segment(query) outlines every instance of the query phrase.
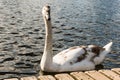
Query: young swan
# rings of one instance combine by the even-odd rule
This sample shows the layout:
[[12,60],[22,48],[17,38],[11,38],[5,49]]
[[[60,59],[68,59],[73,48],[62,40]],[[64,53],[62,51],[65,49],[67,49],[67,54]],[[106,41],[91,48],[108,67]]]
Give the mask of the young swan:
[[[44,6],[42,12],[45,24],[46,33],[45,40],[44,52],[41,60],[40,67],[42,71],[49,72],[62,72],[75,71],[79,71],[90,70],[95,69],[95,66],[97,62],[96,61],[97,58],[96,58],[97,55],[101,55],[105,52],[106,54],[110,52],[109,47],[110,49],[111,45],[108,44],[111,44],[112,43],[107,44],[106,46],[108,45],[108,47],[99,48],[99,50],[98,52],[98,48],[95,48],[99,46],[75,46],[68,49],[62,51],[53,57],[52,56],[53,52],[52,51],[52,28],[51,23],[50,10],[50,6]],[[99,58],[98,56],[98,60],[100,60],[101,56]]]

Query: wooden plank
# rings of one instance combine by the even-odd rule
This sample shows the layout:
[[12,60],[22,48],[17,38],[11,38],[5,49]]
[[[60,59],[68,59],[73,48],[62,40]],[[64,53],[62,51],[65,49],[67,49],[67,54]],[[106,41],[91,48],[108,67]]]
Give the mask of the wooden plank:
[[20,80],[16,78],[12,78],[10,79],[3,79],[6,80]]
[[55,75],[56,79],[59,80],[74,80],[69,74],[63,73],[64,74],[59,74]]
[[98,80],[112,80],[101,73],[96,71],[86,71],[88,72],[84,72],[87,74],[93,78],[93,79]]
[[120,76],[120,68],[114,68],[111,70],[119,74]]
[[5,79],[3,80],[57,80],[55,79],[60,80],[120,80],[120,68],[114,68],[111,70],[104,70],[94,71],[96,70],[92,71],[80,72],[74,72],[70,73],[70,75],[66,73],[58,74],[54,75],[56,76],[54,77],[51,75],[39,76],[38,79],[34,76],[28,77],[24,77],[19,79],[15,78]]
[[32,77],[23,77],[19,80],[36,80],[38,79],[34,76],[30,76]]
[[86,74],[82,72],[72,72],[71,75],[77,80],[95,80]]
[[53,76],[49,75],[45,75],[47,76],[39,76],[38,79],[41,80],[56,80]]
[[120,80],[120,76],[116,73],[110,70],[100,70],[98,71],[104,74],[113,80]]

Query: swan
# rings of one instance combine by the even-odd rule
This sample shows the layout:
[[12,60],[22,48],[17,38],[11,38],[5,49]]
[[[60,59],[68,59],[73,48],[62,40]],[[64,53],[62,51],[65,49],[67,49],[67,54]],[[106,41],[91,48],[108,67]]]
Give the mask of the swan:
[[[45,36],[45,42],[44,51],[42,56],[40,65],[41,71],[48,72],[63,72],[76,71],[80,71],[91,70],[95,69],[95,67],[96,65],[101,63],[104,59],[106,54],[108,54],[111,50],[112,42],[109,43],[103,47],[100,47],[95,45],[81,46],[77,46],[71,47],[60,52],[54,56],[53,57],[52,44],[52,28],[51,21],[50,10],[50,6],[46,5],[48,6],[44,6],[42,10],[43,17],[45,24],[46,35]],[[99,61],[96,61],[97,60]]]

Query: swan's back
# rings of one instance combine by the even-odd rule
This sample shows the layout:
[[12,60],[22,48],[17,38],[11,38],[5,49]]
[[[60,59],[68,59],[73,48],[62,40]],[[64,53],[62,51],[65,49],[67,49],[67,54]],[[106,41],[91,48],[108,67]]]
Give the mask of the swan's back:
[[83,59],[85,56],[84,57],[85,52],[84,48],[83,48],[79,46],[74,46],[76,47],[72,47],[68,49],[62,51],[53,57],[53,62],[58,64],[61,65],[66,65],[64,64],[68,65],[66,64],[72,64]]
[[68,49],[64,50],[53,57],[53,62],[56,66],[57,63],[57,69],[59,70],[56,70],[60,72],[67,71],[76,71],[81,70],[81,71],[94,69],[95,68],[95,64],[89,59],[93,58],[91,57],[95,55],[94,53],[90,52],[87,51],[88,48],[87,47],[85,48],[86,47],[74,46],[76,47],[72,47]]

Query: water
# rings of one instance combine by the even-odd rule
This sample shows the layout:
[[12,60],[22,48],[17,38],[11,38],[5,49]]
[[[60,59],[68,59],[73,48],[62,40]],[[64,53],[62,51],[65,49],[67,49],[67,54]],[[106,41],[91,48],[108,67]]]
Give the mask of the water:
[[120,49],[119,51],[120,45],[120,0],[54,0],[21,0],[0,0],[0,54],[0,79],[6,78],[17,77],[33,75],[37,75],[39,71],[39,65],[44,45],[44,37],[45,33],[44,24],[41,12],[43,6],[47,4],[51,5],[51,13],[53,29],[53,46],[54,54],[55,54],[62,50],[72,46],[86,45],[91,44],[96,44],[102,46],[103,46],[112,40],[114,43],[112,47],[112,52],[106,56],[106,58],[103,64],[104,68],[106,69],[120,67]]

